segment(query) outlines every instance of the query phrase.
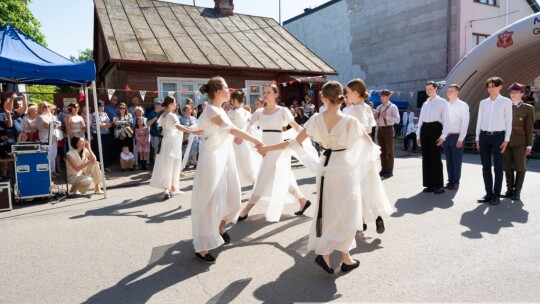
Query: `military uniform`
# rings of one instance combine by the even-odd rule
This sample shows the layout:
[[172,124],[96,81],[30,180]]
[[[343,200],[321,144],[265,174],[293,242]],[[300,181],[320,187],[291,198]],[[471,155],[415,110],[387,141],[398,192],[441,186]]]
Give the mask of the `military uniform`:
[[[507,191],[504,196],[509,197],[515,200],[519,200],[526,170],[526,159],[525,152],[527,147],[532,147],[533,141],[534,107],[528,104],[521,102],[512,106],[512,130],[510,140],[504,153],[503,169],[505,173],[507,187]],[[516,172],[515,177],[513,172]]]

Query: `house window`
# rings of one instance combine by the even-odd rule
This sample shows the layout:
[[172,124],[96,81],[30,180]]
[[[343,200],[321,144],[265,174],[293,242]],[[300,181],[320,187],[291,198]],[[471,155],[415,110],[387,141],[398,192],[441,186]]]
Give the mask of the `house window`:
[[497,1],[495,0],[474,0],[474,2],[490,5],[495,6],[497,5]]
[[269,84],[272,82],[268,81],[252,81],[248,80],[247,82],[246,80],[246,103],[252,106],[257,98],[262,98],[264,86]]
[[483,41],[489,37],[489,35],[474,33],[472,35],[472,42],[473,46],[477,46],[478,45]]
[[184,106],[187,98],[191,98],[197,106],[202,103],[207,100],[207,94],[200,94],[199,89],[202,85],[207,83],[208,79],[179,78],[170,78],[158,77],[158,82],[159,94],[160,98],[164,98],[169,95],[175,97],[180,107]]

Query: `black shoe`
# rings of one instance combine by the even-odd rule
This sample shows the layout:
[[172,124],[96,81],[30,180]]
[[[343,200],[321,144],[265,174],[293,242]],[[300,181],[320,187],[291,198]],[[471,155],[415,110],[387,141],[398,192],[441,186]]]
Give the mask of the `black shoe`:
[[125,169],[121,169],[121,172],[125,172],[126,170]]
[[379,172],[379,176],[383,176],[385,172],[381,171]]
[[435,189],[428,187],[425,188],[421,191],[425,193],[430,193],[434,191]]
[[513,195],[512,195],[511,199],[516,201],[520,201],[520,191],[514,191]]
[[458,190],[459,188],[459,183],[454,183],[449,187],[446,189],[453,190]]
[[208,264],[214,264],[216,262],[216,258],[214,257],[209,253],[208,253],[204,256],[203,256],[198,253],[195,254],[196,258],[202,262]]
[[244,215],[246,216],[239,216],[237,221],[239,221],[237,222],[243,221],[247,219],[248,215]]
[[382,177],[386,179],[389,178],[390,178],[394,175],[393,174],[392,172],[387,172],[383,174]]
[[376,220],[376,229],[377,233],[381,234],[384,233],[385,229],[384,223],[383,219],[379,216]]
[[363,226],[363,231],[366,231],[367,229],[367,224],[364,223]]
[[303,215],[303,214],[306,210],[307,209],[311,206],[311,202],[308,200],[307,199],[306,203],[302,209],[302,210],[295,212],[295,215]]
[[504,195],[501,195],[501,197],[506,198],[513,198],[514,194],[514,191],[512,190],[507,190]]
[[498,195],[493,195],[493,196],[490,202],[489,201],[490,205],[499,205],[500,203],[500,199]]
[[491,202],[491,201],[493,197],[493,195],[491,194],[486,194],[485,196],[480,199],[477,200],[478,203],[484,203]]
[[334,270],[327,265],[325,261],[321,255],[318,255],[315,260],[316,263],[328,273],[330,274],[334,274]]
[[223,239],[225,243],[225,244],[229,244],[231,243],[231,239],[227,232],[222,233],[224,234],[220,234]]
[[450,182],[448,182],[444,187],[444,188],[449,189],[451,189],[453,187],[454,183]]
[[445,192],[444,188],[440,187],[441,188],[437,188],[433,190],[433,193],[436,194],[441,194]]
[[341,264],[341,271],[343,272],[347,272],[359,267],[360,262],[359,261],[359,260],[354,259],[355,263],[350,265],[348,265],[344,263]]

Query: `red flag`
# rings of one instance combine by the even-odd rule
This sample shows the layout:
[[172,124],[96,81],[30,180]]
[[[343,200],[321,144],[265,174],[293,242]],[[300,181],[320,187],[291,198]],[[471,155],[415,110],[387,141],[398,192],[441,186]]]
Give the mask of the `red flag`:
[[83,86],[81,85],[79,93],[79,101],[83,101],[85,97],[84,93]]
[[125,89],[126,92],[130,92],[131,90],[128,84],[126,84]]

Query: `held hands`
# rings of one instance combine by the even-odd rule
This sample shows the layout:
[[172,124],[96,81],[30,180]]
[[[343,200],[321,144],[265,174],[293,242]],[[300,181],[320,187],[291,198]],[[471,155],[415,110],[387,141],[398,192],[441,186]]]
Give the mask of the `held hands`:
[[199,130],[195,131],[192,130],[190,133],[194,135],[195,135],[199,136],[203,134],[204,132],[203,130]]
[[261,144],[260,145],[256,145],[255,148],[256,148],[258,153],[262,156],[265,157],[268,152],[265,146]]
[[442,146],[444,142],[444,139],[440,138],[439,138],[436,143],[436,146]]
[[243,143],[243,139],[236,137],[234,139],[234,143],[238,145],[241,145]]

